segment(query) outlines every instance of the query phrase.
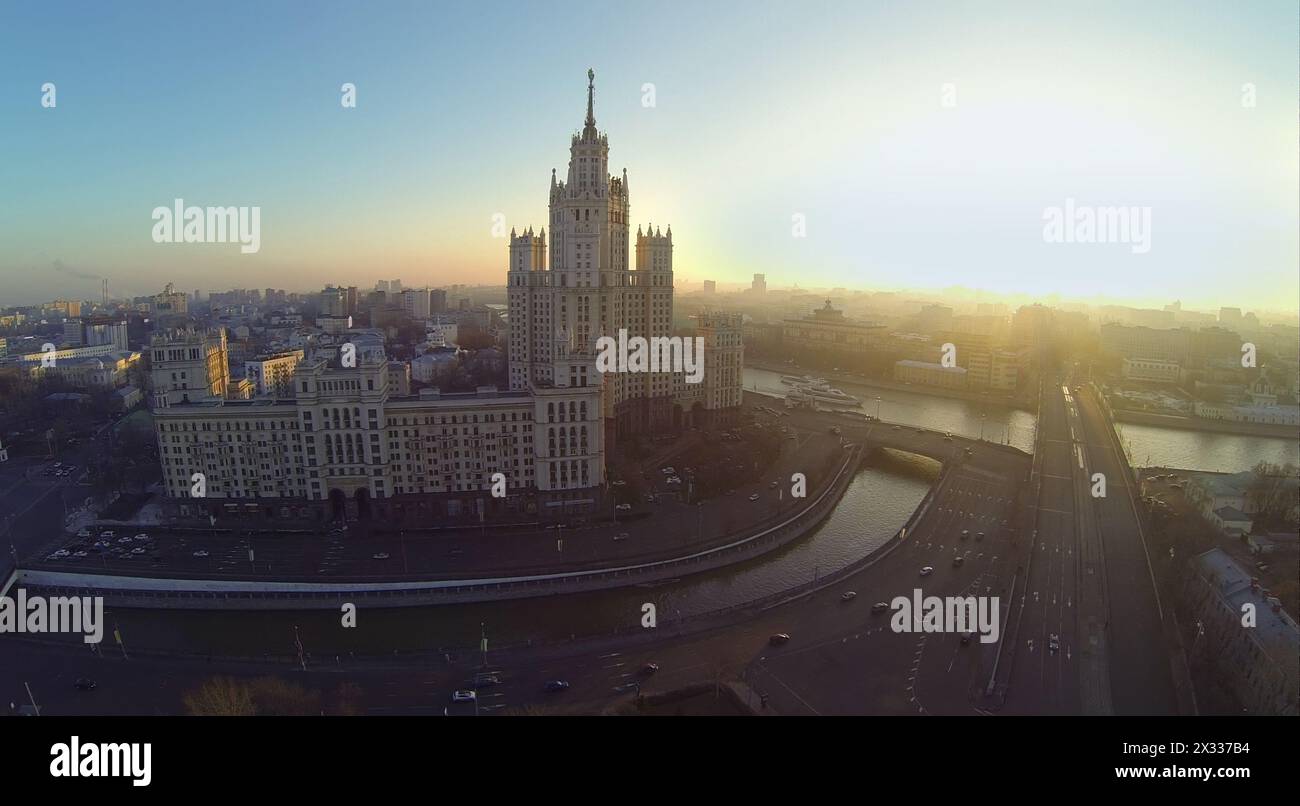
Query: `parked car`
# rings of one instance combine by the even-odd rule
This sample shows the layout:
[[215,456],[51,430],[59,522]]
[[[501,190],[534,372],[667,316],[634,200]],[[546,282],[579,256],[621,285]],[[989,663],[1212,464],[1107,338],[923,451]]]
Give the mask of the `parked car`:
[[934,569],[930,566],[924,566],[920,571],[920,576],[927,576],[933,573]]
[[92,679],[84,677],[78,677],[74,683],[74,687],[78,690],[86,691],[93,690],[97,687],[96,682]]
[[840,598],[842,602],[847,602],[851,601],[855,599],[857,595],[855,591],[850,590],[842,593]]
[[193,552],[192,556],[196,558],[206,558],[210,556],[209,552],[205,550],[200,549]]
[[769,643],[775,646],[784,644],[790,642],[790,635],[785,633],[777,633],[769,637]]
[[749,496],[749,501],[754,502],[760,500],[760,496],[757,492]]
[[657,663],[651,662],[644,665],[640,670],[641,674],[647,676],[652,675],[658,671],[660,667]]
[[474,702],[476,699],[476,692],[472,690],[455,690],[452,695],[452,701],[455,703]]
[[386,552],[378,552],[372,555],[372,559],[377,560],[385,560],[390,558],[390,555]]
[[873,614],[877,614],[885,612],[889,609],[889,604],[885,602],[878,602],[872,605],[871,611]]
[[545,690],[549,692],[562,692],[568,690],[570,687],[570,683],[563,680],[550,680],[545,685]]

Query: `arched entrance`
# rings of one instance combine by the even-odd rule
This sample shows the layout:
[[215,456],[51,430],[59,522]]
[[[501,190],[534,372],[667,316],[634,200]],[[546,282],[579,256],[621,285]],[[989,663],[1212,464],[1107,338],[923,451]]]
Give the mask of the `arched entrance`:
[[341,490],[336,488],[330,490],[328,498],[330,503],[329,510],[330,516],[332,520],[345,520],[346,516],[346,494]]

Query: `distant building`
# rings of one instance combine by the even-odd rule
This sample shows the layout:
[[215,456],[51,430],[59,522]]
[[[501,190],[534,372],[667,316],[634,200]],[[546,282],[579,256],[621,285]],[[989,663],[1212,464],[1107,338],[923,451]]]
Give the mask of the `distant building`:
[[752,293],[762,295],[766,293],[767,289],[766,277],[765,274],[761,274],[755,273],[753,277],[750,289]]
[[827,299],[823,308],[817,310],[810,316],[797,319],[785,319],[782,324],[782,342],[785,349],[838,354],[847,357],[864,357],[876,350],[885,336],[885,327],[877,325],[862,323],[846,318],[842,311],[831,307],[831,301]]
[[967,389],[967,369],[960,367],[946,367],[940,364],[906,360],[896,362],[894,370],[894,380],[899,382],[950,389]]
[[245,377],[255,385],[255,395],[267,395],[279,397],[288,396],[292,391],[292,377],[298,364],[304,357],[304,350],[298,349],[262,355],[245,362]]
[[1178,383],[1181,371],[1181,367],[1178,362],[1169,360],[1143,359],[1137,359],[1123,358],[1121,373],[1123,378],[1136,381],[1163,383]]
[[703,284],[703,292],[706,294],[712,294],[716,293],[716,282],[712,280],[706,280]]

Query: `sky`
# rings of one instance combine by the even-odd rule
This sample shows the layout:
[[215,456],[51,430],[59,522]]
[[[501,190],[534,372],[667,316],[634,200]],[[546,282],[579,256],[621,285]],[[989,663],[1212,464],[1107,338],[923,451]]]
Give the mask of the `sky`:
[[[566,171],[570,136],[583,126],[588,68],[594,68],[596,123],[609,136],[611,172],[628,171],[633,222],[673,227],[677,281],[742,283],[762,271],[770,287],[967,288],[1018,294],[1287,311],[1300,307],[1299,5],[1288,2],[755,2],[464,3],[28,3],[0,2],[0,307],[61,297],[98,298],[103,276],[115,296],[153,293],[170,281],[183,291],[273,287],[299,290],[400,278],[408,285],[504,284],[508,241],[493,235],[494,215],[513,228],[544,225],[551,168]],[[261,211],[261,249],[244,255],[235,244],[155,244],[151,211],[178,198],[197,206],[258,206]],[[1147,240],[1112,232],[1111,243],[1057,242],[1045,235],[1045,215],[1072,208],[1148,210]],[[340,105],[343,83],[356,85],[356,108]],[[56,106],[41,106],[46,82],[55,84]]]

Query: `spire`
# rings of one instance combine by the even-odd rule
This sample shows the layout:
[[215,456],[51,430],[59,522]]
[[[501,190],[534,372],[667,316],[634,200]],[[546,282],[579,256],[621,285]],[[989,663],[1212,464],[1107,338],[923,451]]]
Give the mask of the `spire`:
[[584,133],[589,130],[594,133],[596,124],[594,116],[593,104],[594,82],[594,69],[589,69],[588,74],[589,79],[587,111]]

